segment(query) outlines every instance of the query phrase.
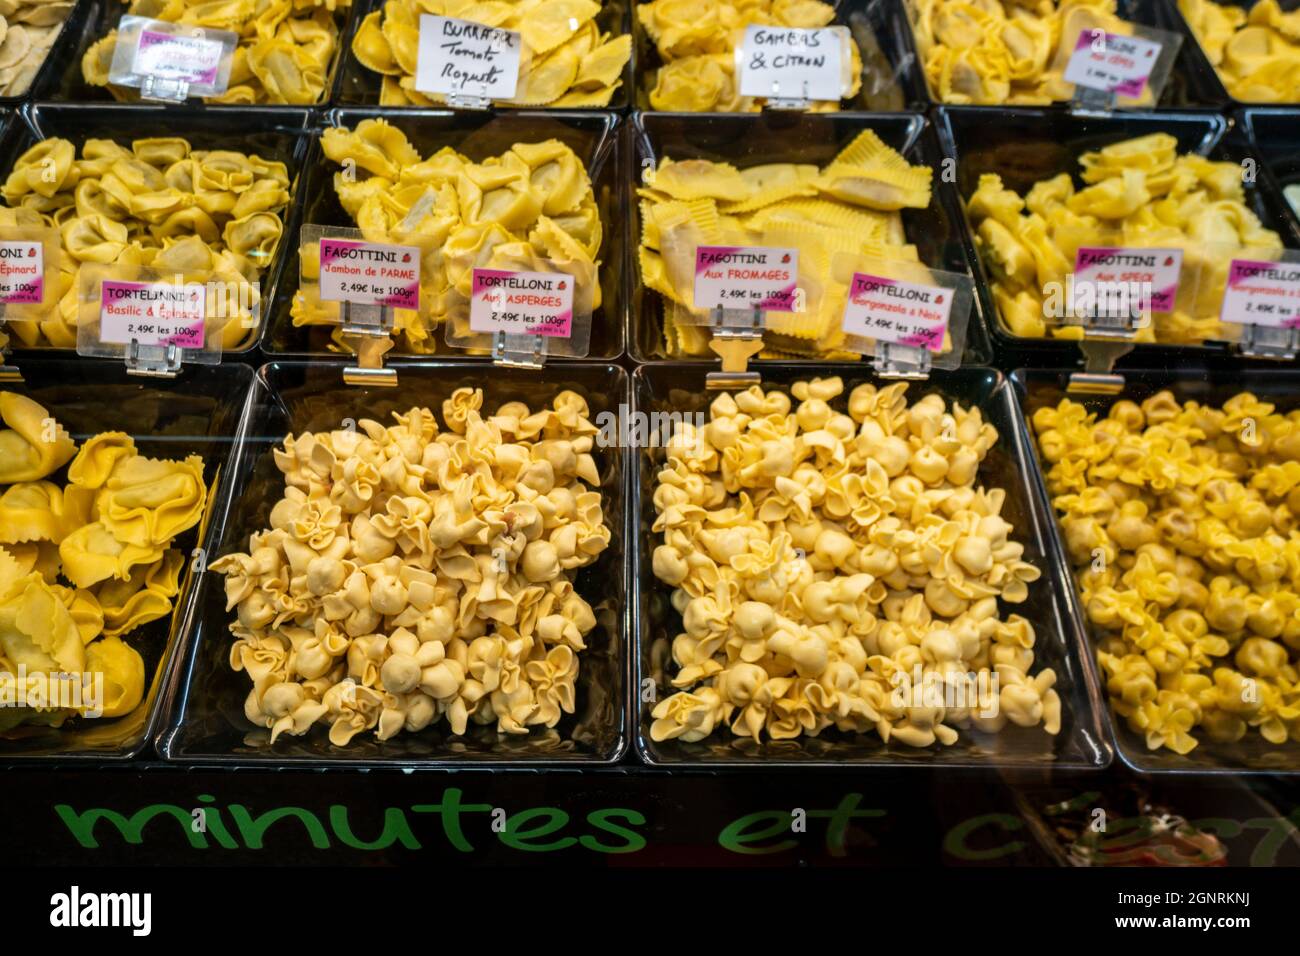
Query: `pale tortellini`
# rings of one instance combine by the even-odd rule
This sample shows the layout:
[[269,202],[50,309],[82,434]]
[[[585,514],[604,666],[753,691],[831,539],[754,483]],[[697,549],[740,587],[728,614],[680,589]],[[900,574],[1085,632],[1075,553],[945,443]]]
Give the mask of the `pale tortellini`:
[[249,537],[248,552],[224,557],[212,567],[225,575],[228,607],[236,612],[229,663],[252,679],[244,714],[272,734],[304,735],[317,722],[329,726],[329,741],[340,747],[367,730],[383,740],[445,720],[453,734],[464,734],[472,722],[512,735],[554,725],[575,710],[579,658],[597,617],[573,584],[577,571],[595,561],[610,541],[593,447],[596,434],[585,399],[567,390],[539,412],[512,401],[485,416],[482,390],[461,388],[442,403],[442,427],[426,407],[393,414],[393,425],[362,419],[357,430],[291,435],[274,457],[285,479],[284,497],[270,510],[270,527]]
[[[423,158],[400,129],[379,118],[361,121],[355,129],[329,128],[320,140],[326,157],[344,168],[333,177],[338,200],[367,241],[413,245],[421,249],[421,311],[394,309],[395,336],[404,352],[431,353],[437,351],[446,321],[466,324],[474,268],[566,272],[575,279],[575,302],[591,301],[593,310],[601,305],[599,273],[603,228],[591,182],[581,159],[561,141],[520,142],[504,153],[475,162],[447,146]],[[315,286],[298,290],[290,311],[295,326],[332,325],[335,348],[348,348],[339,327],[338,303],[321,300]],[[316,278],[320,256],[313,246],[300,249],[304,279]]]
[[[326,98],[333,63],[338,51],[342,22],[352,0],[214,0],[202,3],[189,3],[184,0],[131,0],[127,14],[191,26],[235,32],[239,38],[233,57],[227,90],[222,95],[204,98],[208,103],[313,105]],[[117,40],[115,29],[88,48],[82,59],[82,75],[88,84],[107,87],[117,99],[137,99],[137,91],[108,83]]]
[[51,138],[38,142],[19,157],[0,190],[0,226],[47,227],[59,232],[59,256],[47,254],[43,303],[7,306],[6,329],[17,346],[75,348],[79,318],[79,275],[82,264],[117,266],[122,280],[135,278],[150,269],[154,274],[210,284],[207,322],[220,325],[222,348],[235,349],[251,343],[257,332],[258,279],[272,262],[282,234],[291,180],[285,163],[231,150],[195,150],[183,137],[137,139],[127,147],[108,139],[87,139],[79,149],[67,139]]
[[1269,103],[1300,103],[1300,10],[1283,11],[1277,0],[1260,0],[1248,8],[1204,0],[1179,0],[1178,6],[1231,97],[1244,102]]
[[[0,392],[0,413],[6,427],[0,436],[0,696],[16,706],[0,708],[0,733],[25,724],[59,726],[72,717],[118,717],[133,711],[144,697],[145,675],[142,656],[122,639],[142,625],[170,616],[184,563],[184,552],[172,546],[177,537],[199,524],[207,498],[202,459],[164,460],[141,457],[129,435],[114,432],[94,435],[77,448],[63,428],[38,403],[16,393]],[[66,468],[64,481],[54,479]]]
[[[747,25],[764,25],[811,29],[834,25],[836,14],[835,7],[819,0],[654,0],[635,4],[638,18],[664,63],[656,70],[654,85],[648,96],[654,110],[697,112],[756,112],[767,102],[764,98],[742,97],[736,69],[736,52],[742,42]],[[850,38],[852,83],[844,98],[855,98],[861,89],[862,60],[856,42]],[[839,101],[815,101],[810,111],[834,111],[840,108]]]
[[[913,32],[932,94],[944,103],[962,105],[1044,105],[1073,98],[1075,87],[1063,79],[1066,67],[1082,31],[1101,30],[1118,35],[1133,35],[1133,26],[1116,15],[1117,0],[1042,0],[1036,4],[1007,0],[916,0]],[[1125,105],[1152,105],[1149,89],[1140,98],[1120,100]]]
[[864,130],[826,166],[774,162],[738,169],[728,163],[664,158],[655,170],[646,170],[639,192],[642,228],[638,259],[642,283],[660,294],[663,305],[664,350],[671,357],[710,355],[707,315],[694,308],[695,253],[699,245],[799,248],[800,288],[805,292],[802,312],[768,311],[763,358],[800,357],[855,359],[860,356],[843,350],[844,335],[840,319],[845,305],[833,269],[838,256],[865,256],[886,260],[919,262],[916,247],[907,242],[900,210],[930,206],[932,169],[911,164],[870,130]]
[[353,54],[364,67],[382,75],[381,106],[432,106],[446,103],[444,96],[415,89],[420,14],[431,14],[466,20],[521,33],[519,81],[514,99],[495,101],[501,106],[569,108],[606,107],[622,82],[623,71],[631,56],[631,35],[613,36],[600,30],[595,21],[602,5],[594,0],[517,0],[508,4],[476,0],[387,0],[382,8],[365,16],[351,42]]
[[0,6],[0,96],[19,96],[27,92],[33,80],[45,61],[66,20],[75,5],[74,0],[8,0]]
[[1300,410],[1282,414],[1250,393],[1240,393],[1219,408],[1177,398],[1163,390],[1140,402],[1117,400],[1103,418],[1070,399],[1035,411],[1033,423],[1066,548],[1075,566],[1085,611],[1098,636],[1097,652],[1112,707],[1153,751],[1164,747],[1183,755],[1197,747],[1199,735],[1229,745],[1255,734],[1274,746],[1300,740],[1300,483]]
[[698,741],[721,729],[756,740],[815,736],[832,727],[917,747],[955,744],[963,727],[991,733],[1011,724],[1059,732],[1062,710],[1052,669],[1033,671],[1035,634],[1030,622],[1017,614],[1003,615],[999,602],[1022,603],[1039,575],[1002,514],[1006,492],[978,484],[979,465],[999,436],[975,408],[949,407],[934,393],[908,405],[905,385],[859,385],[842,401],[843,382],[834,378],[795,383],[790,394],[758,387],[713,399],[705,426],[679,428],[656,480],[653,573],[672,588],[671,607],[681,614],[682,630],[672,642],[671,685],[680,691],[658,701],[653,710],[652,739]]
[[1283,247],[1278,233],[1265,227],[1247,205],[1241,166],[1231,162],[1216,162],[1196,154],[1178,154],[1176,138],[1163,132],[1115,143],[1080,157],[1082,188],[1067,172],[1035,184],[1023,197],[1003,186],[1000,176],[987,172],[966,202],[977,249],[991,278],[991,291],[1004,326],[1014,335],[1030,337],[1082,337],[1082,326],[1057,324],[1069,306],[1070,277],[1080,247],[1174,248],[1183,250],[1183,267],[1173,311],[1156,313],[1136,333],[1136,341],[1190,344],[1227,336],[1218,316],[1232,257],[1276,259]]

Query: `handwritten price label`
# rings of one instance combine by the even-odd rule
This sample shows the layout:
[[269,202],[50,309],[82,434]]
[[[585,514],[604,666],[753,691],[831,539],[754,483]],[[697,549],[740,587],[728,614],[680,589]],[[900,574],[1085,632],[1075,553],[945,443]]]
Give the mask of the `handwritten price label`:
[[574,280],[572,276],[562,273],[544,273],[481,269],[473,271],[470,323],[471,332],[492,334],[496,333],[523,334],[565,338],[572,337]]
[[1065,82],[1131,99],[1141,96],[1158,61],[1162,45],[1151,40],[1088,29],[1080,33],[1064,74]]
[[795,98],[814,100],[840,100],[844,89],[842,54],[842,28],[802,29],[751,25],[746,29],[741,49],[741,70],[740,91],[742,96]]
[[699,309],[757,309],[765,311],[795,311],[798,269],[798,250],[790,248],[699,246],[696,255],[694,294],[695,307]]
[[0,304],[41,304],[44,299],[44,260],[42,243],[35,241],[0,241]]
[[518,33],[467,20],[424,14],[420,18],[415,88],[420,92],[480,96],[492,99],[509,99],[515,96],[519,76],[521,37]]
[[850,335],[936,352],[941,351],[955,293],[947,287],[918,284],[870,274],[854,273],[843,318],[843,330]]
[[1293,329],[1300,328],[1300,264],[1294,263],[1242,260],[1232,259],[1220,315],[1221,322],[1242,325],[1253,325]]
[[320,298],[326,301],[348,302],[355,305],[418,310],[420,299],[420,253],[417,247],[323,238],[320,242]]
[[105,343],[128,345],[133,341],[146,346],[162,346],[173,345],[183,349],[203,349],[205,341],[206,289],[201,284],[146,283],[106,280],[101,283],[100,313],[101,317],[100,340]]

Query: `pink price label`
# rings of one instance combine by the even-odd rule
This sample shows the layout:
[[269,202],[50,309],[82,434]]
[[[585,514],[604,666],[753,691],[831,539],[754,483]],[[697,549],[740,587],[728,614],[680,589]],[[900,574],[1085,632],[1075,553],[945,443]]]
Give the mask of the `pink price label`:
[[1158,61],[1161,44],[1135,36],[1127,36],[1085,28],[1079,36],[1064,73],[1064,80],[1069,83],[1131,99],[1141,96]]
[[319,267],[320,298],[326,301],[347,302],[356,305],[418,310],[420,301],[420,251],[417,247],[323,238],[320,242]]
[[870,274],[854,273],[843,318],[843,329],[849,335],[937,352],[941,351],[955,294],[954,290],[946,287],[920,284]]
[[[1131,315],[1146,312],[1169,312],[1174,309],[1182,268],[1183,250],[1175,248],[1104,247],[1081,247],[1077,250],[1072,289],[1077,300],[1089,295],[1095,303],[1120,302],[1120,308],[1109,310]],[[1080,310],[1081,314],[1094,314],[1096,308]]]
[[151,76],[167,80],[181,80],[193,85],[214,86],[217,80],[224,48],[220,41],[180,34],[165,33],[146,29],[140,32],[132,71],[138,76]]
[[27,304],[42,304],[44,297],[44,267],[43,246],[38,240],[26,241],[0,241],[0,304],[10,305]]
[[1256,261],[1233,259],[1231,263],[1220,315],[1221,322],[1239,325],[1252,325],[1291,329],[1300,328],[1300,263]]
[[697,309],[723,309],[773,311],[797,311],[798,250],[791,248],[699,246],[696,255],[694,291],[694,302]]
[[470,321],[470,331],[489,334],[502,333],[567,338],[572,336],[574,281],[573,276],[563,273],[545,273],[481,269],[475,269],[473,273]]
[[101,283],[101,321],[100,340],[105,343],[127,345],[133,342],[149,346],[174,346],[184,349],[203,349],[205,341],[206,288],[199,284],[179,285],[165,282],[147,283],[106,280]]

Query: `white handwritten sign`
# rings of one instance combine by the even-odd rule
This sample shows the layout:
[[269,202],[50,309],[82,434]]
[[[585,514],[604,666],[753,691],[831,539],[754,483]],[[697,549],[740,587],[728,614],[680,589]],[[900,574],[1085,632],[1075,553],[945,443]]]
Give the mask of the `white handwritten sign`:
[[519,74],[521,37],[518,33],[466,20],[425,14],[420,16],[420,25],[415,88],[420,92],[450,95],[481,97],[487,99],[509,99],[515,96]]
[[752,25],[746,28],[741,50],[741,68],[740,91],[742,96],[793,98],[812,100],[839,100],[844,92],[842,28],[802,29]]

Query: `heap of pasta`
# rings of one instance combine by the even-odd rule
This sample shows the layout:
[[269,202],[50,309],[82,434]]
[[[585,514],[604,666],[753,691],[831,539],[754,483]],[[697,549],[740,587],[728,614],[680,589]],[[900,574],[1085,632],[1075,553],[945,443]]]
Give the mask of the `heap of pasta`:
[[1276,103],[1300,103],[1300,10],[1283,11],[1276,0],[1260,0],[1247,10],[1240,6],[1216,3],[1211,0],[1179,0],[1178,6],[1232,98],[1245,102]]
[[75,4],[74,0],[9,0],[0,7],[0,96],[18,96],[26,93],[63,27]]
[[[421,248],[421,311],[396,309],[394,335],[403,350],[419,353],[436,352],[442,325],[451,320],[467,334],[472,275],[474,268],[566,272],[575,278],[575,302],[591,301],[593,311],[601,303],[598,256],[604,234],[588,171],[573,150],[558,140],[517,144],[503,154],[475,162],[447,146],[423,159],[402,131],[381,119],[367,119],[354,129],[328,128],[321,138],[324,155],[345,168],[333,177],[339,201],[367,241],[409,244]],[[335,347],[345,349],[337,302],[321,300],[315,284],[296,293],[291,310],[294,326],[332,325]],[[301,249],[304,280],[319,278],[319,252],[313,245]]]
[[[311,105],[324,100],[332,64],[338,51],[342,17],[352,0],[223,0],[194,4],[179,0],[132,0],[125,13],[194,27],[235,32],[239,38],[233,57],[226,93],[205,98],[206,103]],[[88,48],[81,63],[84,80],[90,85],[107,87],[116,99],[135,100],[138,92],[108,83],[117,40],[116,28]]]
[[221,309],[208,309],[209,337],[218,322],[224,350],[246,345],[256,334],[257,279],[272,261],[283,231],[282,217],[289,201],[290,178],[285,163],[229,150],[194,150],[185,139],[170,137],[134,140],[128,148],[108,139],[86,139],[79,153],[71,141],[55,137],[38,142],[20,156],[1,188],[0,227],[52,228],[59,232],[61,255],[46,254],[44,299],[40,304],[8,305],[5,317],[9,333],[26,347],[75,348],[77,335],[79,272],[81,265],[113,265],[125,279],[132,270],[150,269],[163,276],[210,283],[220,294]]
[[[1133,35],[1133,26],[1116,15],[1116,0],[1042,0],[1032,3],[1021,0],[974,0],[970,2],[946,2],[942,0],[917,0],[913,31],[932,94],[945,103],[961,105],[1044,105],[1073,98],[1075,86],[1064,79],[1064,71],[1083,31],[1101,30],[1114,34]],[[1136,99],[1121,98],[1121,104],[1150,104],[1149,89]]]
[[[1046,318],[1060,319],[1068,299],[1067,277],[1073,273],[1079,247],[1177,248],[1183,250],[1183,268],[1173,312],[1158,312],[1136,332],[1138,342],[1196,343],[1226,336],[1218,315],[1232,257],[1276,259],[1283,248],[1277,232],[1265,228],[1246,204],[1241,166],[1230,162],[1215,162],[1196,154],[1177,154],[1177,141],[1169,134],[1157,133],[1113,144],[1080,157],[1082,189],[1067,172],[1035,184],[1023,198],[1003,185],[998,174],[983,174],[967,205],[976,245],[992,281],[992,293],[1004,325],[1015,335],[1040,338],[1047,334]],[[1079,324],[1051,327],[1052,336],[1079,338],[1084,332]]]
[[1191,401],[1182,403],[1163,390],[1140,403],[1117,401],[1102,419],[1071,399],[1035,411],[1033,422],[1068,554],[1074,563],[1087,617],[1098,633],[1097,651],[1112,706],[1152,750],[1166,748],[1184,755],[1199,745],[1194,730],[1219,743],[1236,743],[1252,732],[1274,745],[1300,740],[1300,535],[1300,410],[1284,414],[1249,393],[1241,393],[1218,408]]
[[573,578],[609,545],[611,533],[603,518],[599,476],[592,451],[597,430],[582,397],[565,390],[539,412],[513,401],[484,416],[482,390],[461,388],[442,404],[443,431],[428,408],[394,414],[391,426],[363,419],[358,430],[290,435],[274,458],[285,479],[285,495],[270,512],[270,527],[251,536],[248,553],[225,556],[212,567],[225,574],[229,609],[237,609],[230,663],[253,680],[244,713],[272,736],[306,734],[315,723],[329,724],[329,740],[340,747],[365,730],[384,740],[446,720],[453,734],[464,734],[471,721],[511,735],[556,725],[563,713],[574,713],[579,657],[596,622],[593,610],[574,589]]
[[639,256],[642,284],[662,295],[665,350],[671,357],[708,355],[708,313],[694,307],[695,258],[699,245],[798,248],[802,312],[767,311],[764,358],[817,357],[856,359],[858,354],[842,350],[844,335],[840,319],[850,276],[836,275],[836,256],[867,256],[887,260],[918,262],[916,247],[906,242],[900,210],[927,208],[931,200],[931,168],[911,165],[870,130],[863,131],[824,167],[789,163],[761,164],[741,170],[720,161],[663,159],[656,170],[648,170],[639,189],[642,229]]
[[515,98],[496,102],[501,106],[569,108],[606,107],[622,82],[622,75],[631,55],[631,35],[613,36],[600,30],[595,21],[602,5],[594,0],[520,0],[510,3],[489,3],[478,0],[387,0],[382,8],[365,16],[352,41],[352,52],[363,66],[383,75],[379,104],[386,106],[430,106],[446,103],[444,96],[415,89],[421,14],[443,15],[520,33],[521,37],[519,77]]
[[[86,440],[80,448],[41,405],[17,393],[0,392],[0,580],[0,695],[18,706],[0,708],[0,732],[26,725],[59,726],[73,716],[117,717],[131,712],[142,700],[145,678],[143,659],[123,638],[142,625],[170,615],[185,554],[172,546],[175,538],[200,523],[207,497],[202,460],[194,455],[182,461],[153,459],[140,455],[128,434],[104,432]],[[61,681],[76,681],[75,695],[69,684],[56,693]],[[75,696],[77,706],[61,706]],[[64,480],[55,480],[65,465]]]
[[1001,514],[1006,492],[977,484],[980,463],[999,437],[976,408],[949,407],[934,393],[908,406],[905,384],[856,386],[841,407],[842,381],[832,377],[793,384],[791,394],[757,387],[713,400],[705,426],[679,430],[656,481],[654,531],[664,536],[653,555],[653,573],[673,589],[671,606],[681,614],[682,630],[672,641],[675,692],[653,708],[652,739],[702,740],[725,725],[737,736],[778,740],[818,735],[829,727],[917,747],[956,743],[960,727],[994,733],[1008,723],[1059,732],[1061,707],[1050,668],[1033,675],[1035,632],[1029,621],[1015,614],[1003,618],[998,602],[1022,603],[1041,572],[1023,559],[1024,549]]
[[[636,4],[637,15],[664,64],[657,69],[649,100],[654,110],[698,112],[755,112],[763,109],[765,98],[741,97],[735,59],[748,25],[763,25],[810,29],[833,25],[836,8],[819,0],[652,0]],[[850,37],[851,63],[851,85],[845,96],[851,100],[861,89],[862,59],[858,45]],[[813,111],[838,111],[839,101],[817,101],[809,108]]]

